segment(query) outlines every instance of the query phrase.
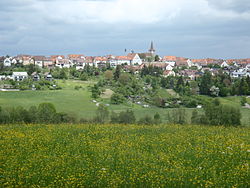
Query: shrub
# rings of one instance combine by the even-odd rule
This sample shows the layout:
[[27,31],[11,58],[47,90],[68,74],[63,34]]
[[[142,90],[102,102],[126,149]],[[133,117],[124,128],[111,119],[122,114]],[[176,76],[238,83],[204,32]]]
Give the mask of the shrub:
[[96,117],[94,118],[94,122],[96,123],[100,123],[102,124],[108,121],[109,117],[109,112],[107,107],[102,104],[100,104],[96,112]]
[[153,118],[148,115],[145,116],[138,121],[138,124],[146,125],[150,125],[154,124],[154,120],[152,119]]
[[132,110],[129,110],[121,112],[119,114],[112,112],[111,117],[111,123],[127,124],[132,124],[136,122],[136,119],[133,111]]
[[112,105],[113,104],[118,104],[116,105],[124,103],[125,99],[126,98],[122,95],[118,93],[114,93],[113,95],[112,93],[111,100]]

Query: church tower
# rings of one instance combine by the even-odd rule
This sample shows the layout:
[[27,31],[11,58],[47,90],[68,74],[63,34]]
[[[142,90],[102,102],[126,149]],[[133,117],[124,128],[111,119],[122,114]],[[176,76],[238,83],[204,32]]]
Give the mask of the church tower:
[[150,52],[153,56],[154,55],[156,50],[154,48],[153,41],[151,41],[150,49],[149,50],[149,54]]

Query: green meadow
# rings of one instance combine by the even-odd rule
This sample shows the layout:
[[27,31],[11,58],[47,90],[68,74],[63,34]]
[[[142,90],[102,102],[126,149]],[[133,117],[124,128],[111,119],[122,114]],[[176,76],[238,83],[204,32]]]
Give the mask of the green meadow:
[[[39,105],[40,103],[47,102],[54,104],[58,112],[66,112],[78,118],[92,118],[95,114],[97,108],[96,104],[92,102],[91,93],[88,86],[94,85],[94,82],[90,82],[76,81],[69,80],[65,81],[59,80],[59,84],[64,89],[60,90],[32,91],[3,92],[0,92],[0,106],[5,107],[11,107],[22,106],[26,108]],[[134,111],[137,118],[138,119],[146,115],[153,116],[157,111],[161,116],[164,123],[167,119],[167,113],[173,109],[165,109],[154,107],[147,108],[143,108],[142,106],[130,103],[127,103],[122,105],[111,105],[108,107],[110,111],[118,112],[123,111],[127,109],[131,109]],[[220,98],[220,100],[223,104],[227,104],[240,107],[240,97],[227,97],[225,98]],[[250,125],[250,109],[245,109],[241,108],[242,116],[242,125]],[[105,97],[100,99],[97,101],[104,104],[110,104],[109,98]],[[187,109],[187,118],[189,122],[192,113],[192,109]],[[81,86],[82,88],[78,90],[75,90],[75,86]],[[171,95],[168,93],[164,94],[161,90],[162,95]],[[250,98],[248,98],[248,102],[250,103]]]
[[80,125],[27,125],[14,124],[0,126],[0,146],[1,176],[0,181],[1,187],[250,187],[249,163],[250,141],[250,128],[244,128],[184,125],[153,125],[149,126],[129,125],[94,125],[90,124]]

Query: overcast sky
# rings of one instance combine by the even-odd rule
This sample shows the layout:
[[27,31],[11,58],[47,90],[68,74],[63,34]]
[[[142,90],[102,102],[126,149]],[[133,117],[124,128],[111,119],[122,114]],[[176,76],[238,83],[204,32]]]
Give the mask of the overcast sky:
[[250,0],[0,0],[0,55],[14,55],[19,54],[44,55],[78,53],[89,55],[105,55],[109,54],[120,55],[124,55],[124,49],[133,50],[136,52],[144,52],[148,50],[151,40],[153,41],[158,54],[162,55],[169,55],[182,56],[192,58],[204,58],[208,57],[217,58],[250,58]]

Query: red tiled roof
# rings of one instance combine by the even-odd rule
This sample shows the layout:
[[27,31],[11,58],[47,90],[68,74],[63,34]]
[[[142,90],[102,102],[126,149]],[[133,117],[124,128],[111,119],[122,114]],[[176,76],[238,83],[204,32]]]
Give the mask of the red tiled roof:
[[118,60],[132,60],[127,56],[116,56],[115,59]]
[[85,56],[82,54],[70,54],[69,53],[68,58],[73,59],[81,58]]
[[131,60],[133,60],[137,54],[135,53],[130,53],[126,56]]
[[99,56],[100,57],[96,57],[95,56],[94,61],[107,61],[107,57],[103,57]]
[[176,61],[177,59],[177,57],[175,56],[164,56],[162,60],[165,61]]

